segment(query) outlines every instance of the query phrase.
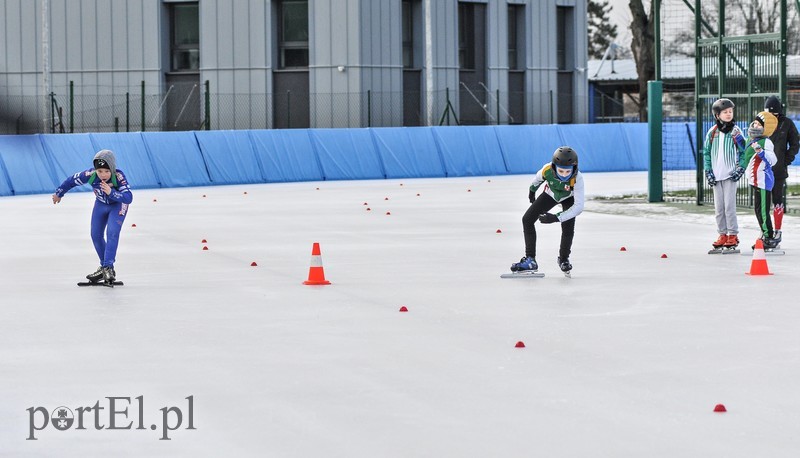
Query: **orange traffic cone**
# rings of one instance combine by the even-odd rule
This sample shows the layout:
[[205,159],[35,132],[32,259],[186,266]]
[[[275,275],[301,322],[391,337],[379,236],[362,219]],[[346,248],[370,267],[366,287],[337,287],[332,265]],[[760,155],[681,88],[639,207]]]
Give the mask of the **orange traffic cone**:
[[303,284],[308,285],[327,285],[331,283],[325,279],[319,243],[315,242],[312,249],[311,264],[308,276],[308,280],[304,281]]
[[757,239],[754,247],[750,270],[750,271],[745,274],[752,275],[772,275],[769,271],[764,250],[762,239]]

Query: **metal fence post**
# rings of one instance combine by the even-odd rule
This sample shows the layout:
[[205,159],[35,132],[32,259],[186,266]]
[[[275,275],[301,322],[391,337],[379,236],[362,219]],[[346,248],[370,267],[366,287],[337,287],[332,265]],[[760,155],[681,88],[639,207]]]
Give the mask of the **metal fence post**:
[[662,121],[663,110],[662,103],[663,82],[659,81],[648,81],[648,108],[649,154],[648,187],[648,202],[659,202],[663,201],[663,182]]
[[114,132],[119,132],[119,117],[115,117],[114,120]]
[[74,133],[74,81],[70,79],[69,88],[69,116],[70,118],[69,123],[69,127],[70,133]]
[[291,128],[291,104],[290,100],[291,96],[291,91],[287,89],[287,128]]
[[145,109],[145,82],[143,79],[141,82],[141,131],[144,132],[146,128]]
[[55,101],[54,96],[54,92],[50,92],[49,97],[50,95],[50,131],[51,133],[55,133],[55,123],[54,125],[55,113],[54,107]]
[[497,125],[500,125],[500,101],[499,96],[500,98],[500,93],[499,89],[496,89],[496,117]]
[[367,110],[368,108],[367,118],[368,124],[367,122],[367,127],[371,127],[371,90],[367,90]]
[[211,126],[210,103],[210,83],[207,79],[204,84],[205,86],[205,100],[206,122],[206,130],[211,130]]
[[130,132],[130,93],[126,91],[126,132]]

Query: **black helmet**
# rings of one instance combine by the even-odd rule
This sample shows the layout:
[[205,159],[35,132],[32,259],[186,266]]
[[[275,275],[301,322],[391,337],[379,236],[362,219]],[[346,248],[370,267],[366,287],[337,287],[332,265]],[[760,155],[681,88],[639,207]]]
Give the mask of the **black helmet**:
[[766,98],[764,106],[764,110],[769,112],[776,116],[783,114],[783,108],[779,98],[773,95]]
[[729,99],[725,98],[721,98],[717,100],[712,104],[712,112],[715,118],[718,118],[721,112],[726,109],[735,107],[735,104]]
[[577,169],[578,163],[578,156],[575,150],[568,146],[561,146],[555,150],[552,159],[553,166],[568,167],[573,166]]

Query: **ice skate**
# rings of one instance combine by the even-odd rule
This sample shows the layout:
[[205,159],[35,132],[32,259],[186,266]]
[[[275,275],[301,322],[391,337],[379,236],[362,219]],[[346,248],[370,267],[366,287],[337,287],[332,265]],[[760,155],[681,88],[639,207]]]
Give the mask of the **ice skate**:
[[108,285],[109,286],[113,286],[113,285],[115,281],[115,272],[113,268],[114,267],[107,266],[102,268],[103,272],[103,278],[104,284]]
[[557,262],[558,260],[559,267],[566,277],[571,277],[572,264],[570,262],[568,258],[564,258],[558,257]]
[[732,254],[741,252],[738,249],[739,240],[737,235],[731,235],[721,234],[716,241],[712,243],[713,249],[708,251],[708,254]]
[[713,248],[716,249],[722,248],[726,243],[729,237],[725,234],[720,234],[718,238],[712,244]]
[[775,231],[774,231],[772,239],[779,245],[782,240],[782,232],[781,230],[777,230]]
[[738,248],[739,243],[739,239],[737,235],[728,235],[725,243],[722,248],[723,252],[722,254],[733,254],[741,252]]
[[[776,241],[774,237],[770,237],[762,236],[761,238],[765,252],[773,251],[779,248],[779,241]],[[755,244],[751,246],[751,249],[755,249]]]
[[88,282],[95,283],[99,282],[104,279],[103,278],[103,267],[99,266],[96,271],[90,274],[86,275],[86,278],[90,281]]
[[762,239],[765,251],[772,250],[774,250],[779,247],[779,241],[778,241],[771,237],[765,237]]
[[[760,240],[762,241],[764,252],[766,256],[777,256],[786,255],[785,251],[781,249],[779,244],[774,237],[764,237],[762,236]],[[747,252],[742,252],[742,255],[752,256],[753,251]],[[755,245],[752,245],[751,249],[755,250]]]
[[538,265],[533,257],[525,257],[521,258],[520,262],[512,264],[510,270],[513,272],[531,271],[534,272],[538,270]]
[[544,277],[544,273],[537,273],[538,265],[532,257],[523,257],[519,263],[515,263],[511,265],[511,269],[512,273],[508,274],[501,274],[501,278],[540,278]]

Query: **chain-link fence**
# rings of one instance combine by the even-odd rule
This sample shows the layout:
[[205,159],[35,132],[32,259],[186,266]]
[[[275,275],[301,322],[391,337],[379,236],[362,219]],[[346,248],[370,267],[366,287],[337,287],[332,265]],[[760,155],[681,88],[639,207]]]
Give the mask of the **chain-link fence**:
[[[711,125],[710,112],[712,100],[703,101],[700,115],[705,121],[702,125],[702,132],[695,132],[697,115],[695,77],[697,70],[695,43],[695,1],[661,0],[661,60],[663,87],[663,107],[664,135],[662,139],[663,159],[663,187],[665,199],[696,203],[699,191],[706,202],[712,194],[698,170],[697,135],[703,136]],[[731,70],[726,75],[727,92],[780,92],[780,88],[774,85],[777,80],[778,69],[769,66],[771,61],[760,62],[761,56],[775,55],[770,43],[753,43],[752,55],[756,56],[752,61],[738,60],[747,55],[746,43],[729,47],[727,60],[737,60],[726,65]],[[779,25],[779,2],[760,0],[726,0],[725,5],[725,37],[777,33]],[[797,2],[789,1],[787,17],[787,94],[784,102],[788,117],[800,122],[800,19]],[[738,125],[746,132],[747,123],[763,108],[764,96],[739,98],[733,97]],[[718,1],[702,2],[700,38],[715,37],[720,28]],[[742,181],[737,199],[741,206],[752,206],[752,197],[748,186]],[[791,167],[789,182],[798,182],[797,168]],[[714,85],[719,82],[715,77],[700,83]],[[752,71],[752,87],[747,87],[747,74]]]
[[[177,83],[163,86],[142,85],[132,88],[110,87],[58,87],[45,98],[41,95],[0,95],[0,106],[5,121],[0,126],[1,134],[155,131],[216,129],[222,130],[291,128],[338,128],[455,125],[544,124],[585,122],[585,118],[577,118],[577,113],[585,114],[590,104],[611,103],[595,93],[591,99],[552,91],[544,93],[493,90],[482,84],[476,88],[463,85],[459,90],[447,89],[429,93],[417,91],[338,93],[310,93],[301,91],[238,94],[213,92],[207,83]],[[25,93],[35,94],[36,89],[11,88],[5,88],[6,94]]]
[[35,92],[24,88],[6,88],[7,96],[0,94],[0,108],[3,120],[0,124],[0,133],[6,134],[151,131],[202,129],[206,127],[206,105],[207,93],[199,84],[174,84],[164,87],[150,87],[143,83],[137,88],[84,87],[72,86],[54,88],[48,96],[36,95],[8,95]]

